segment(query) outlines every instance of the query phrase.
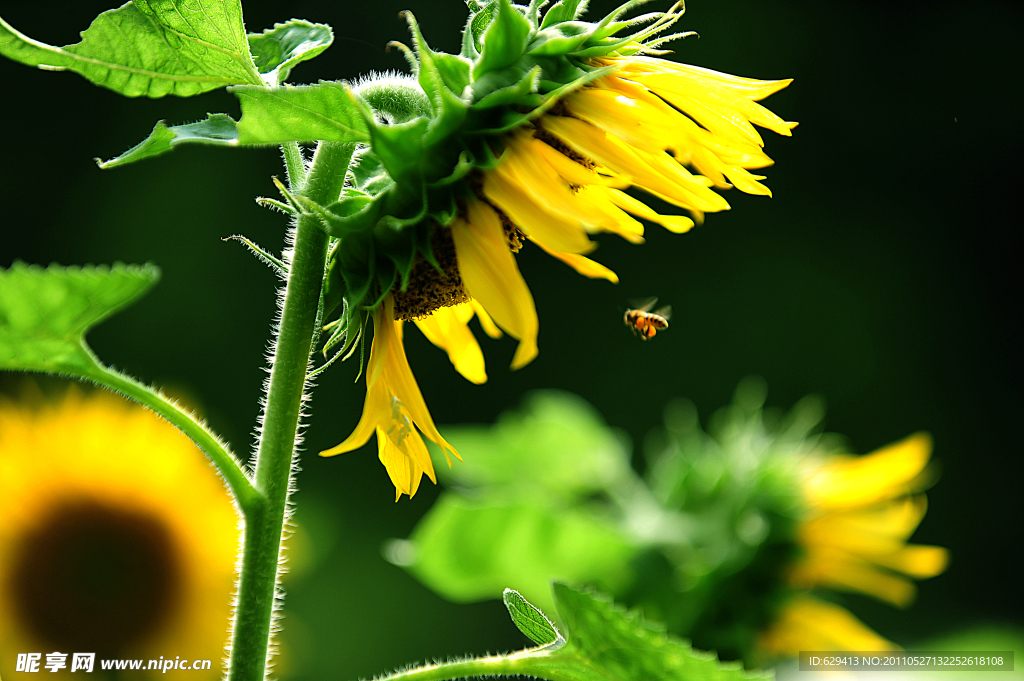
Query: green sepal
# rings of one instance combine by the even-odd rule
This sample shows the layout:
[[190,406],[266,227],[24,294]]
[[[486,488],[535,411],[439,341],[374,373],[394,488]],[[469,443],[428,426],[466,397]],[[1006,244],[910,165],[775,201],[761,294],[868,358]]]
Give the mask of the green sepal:
[[323,303],[322,318],[326,318],[330,317],[339,305],[343,304],[346,291],[346,286],[337,257],[331,258],[324,276],[323,293]]
[[364,308],[376,310],[378,306],[382,304],[388,293],[395,284],[398,278],[398,274],[397,269],[393,261],[389,259],[383,259],[377,263],[376,271],[380,294],[371,304],[364,303]]
[[352,187],[365,194],[375,196],[380,194],[394,186],[395,182],[387,172],[380,159],[368,149],[357,150],[358,162],[353,164],[349,170]]
[[502,599],[514,623],[520,631],[535,643],[541,646],[550,646],[556,650],[565,645],[566,641],[558,631],[554,624],[535,606],[525,599],[519,592],[512,589],[506,588],[502,595]]
[[587,0],[560,0],[547,11],[540,27],[542,30],[556,24],[571,21],[579,17],[585,10],[588,3]]
[[334,39],[333,32],[329,25],[312,23],[304,20],[292,19],[284,23],[279,23],[261,33],[247,35],[249,49],[257,69],[269,86],[276,86],[287,80],[292,69],[298,64],[318,56],[332,44]]
[[458,213],[458,205],[454,193],[447,191],[437,192],[438,197],[429,201],[430,210],[426,214],[441,226],[448,226],[455,218]]
[[357,309],[361,307],[375,280],[376,274],[376,256],[373,238],[371,232],[353,233],[341,240],[337,256],[341,269],[346,289],[345,297],[350,309]]
[[170,94],[185,97],[230,85],[249,83],[264,85],[252,60],[244,32],[241,6],[238,0],[172,0],[153,6],[149,0],[138,0],[99,14],[82,34],[80,43],[57,47],[28,38],[0,19],[0,54],[24,64],[50,70],[71,70],[97,84],[129,97],[144,96],[158,98]]
[[562,55],[571,53],[592,37],[595,27],[592,23],[574,22],[561,23],[538,33],[527,49],[528,54],[539,56],[554,55]]
[[149,136],[139,144],[115,158],[105,161],[95,160],[101,169],[109,169],[167,153],[181,143],[195,143],[219,146],[238,146],[237,123],[227,114],[207,114],[207,119],[194,123],[168,127],[162,120],[158,122]]
[[367,125],[358,103],[348,86],[340,82],[326,81],[315,85],[305,86],[286,86],[273,88],[250,86],[237,86],[229,89],[240,99],[242,116],[238,123],[238,143],[242,145],[257,144],[278,144],[288,141],[304,142],[317,141],[329,141],[343,143],[364,143],[369,141]]
[[543,102],[538,106],[526,113],[508,112],[502,119],[499,125],[486,130],[474,131],[474,134],[485,135],[496,135],[506,133],[542,116],[556,104],[560,99],[591,82],[617,70],[619,66],[613,65],[589,72],[573,81],[554,90],[544,95]]
[[[411,226],[422,221],[422,216],[410,221],[412,225],[397,225],[391,226],[384,222],[374,230],[374,234],[377,252],[387,257],[394,267],[401,279],[401,290],[406,290],[417,251],[417,232],[421,228],[424,232],[429,230],[429,224],[424,224],[418,228]],[[389,289],[384,287],[385,292]]]
[[459,128],[466,116],[470,104],[462,99],[462,94],[470,82],[468,61],[458,56],[435,52],[429,48],[411,11],[404,13],[412,35],[418,61],[418,82],[431,103],[431,114],[426,133],[421,140],[421,145],[428,146],[443,139]]
[[502,68],[516,62],[524,52],[533,28],[527,18],[513,7],[509,0],[496,0],[497,11],[483,35],[481,54],[473,66],[473,77],[479,79],[485,72]]
[[[423,156],[423,140],[430,122],[428,118],[418,118],[403,124],[391,125],[381,125],[373,124],[370,128],[371,145],[374,153],[379,159],[390,176],[404,192],[419,194],[423,182],[420,162]],[[411,184],[415,189],[409,188]]]
[[366,195],[345,197],[328,207],[324,207],[302,196],[296,196],[302,207],[318,217],[325,232],[331,236],[338,238],[342,238],[355,233],[367,232],[374,227],[380,217],[383,201]]
[[140,297],[158,281],[160,273],[154,265],[139,266],[116,263],[112,266],[63,267],[52,265],[46,268],[16,262],[8,269],[0,269],[0,370],[35,371],[50,373],[65,373],[82,377],[92,377],[101,366],[85,342],[84,336],[91,328]]
[[522,103],[532,94],[537,92],[542,71],[542,67],[537,65],[523,75],[515,84],[492,90],[473,105],[475,109],[484,109],[502,106],[511,106]]
[[464,178],[478,166],[469,156],[465,150],[459,154],[458,160],[450,175],[441,178],[429,184],[429,188],[434,189],[444,188],[452,185],[458,182]]
[[540,11],[543,5],[547,5],[550,0],[530,0],[530,3],[526,9],[524,15],[530,24],[532,29],[535,30],[539,27],[540,21]]

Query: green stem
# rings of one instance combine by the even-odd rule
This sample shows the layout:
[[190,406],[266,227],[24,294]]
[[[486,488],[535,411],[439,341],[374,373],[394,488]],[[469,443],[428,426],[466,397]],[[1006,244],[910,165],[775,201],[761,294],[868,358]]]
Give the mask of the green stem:
[[377,681],[445,681],[464,678],[494,676],[519,676],[543,679],[550,681],[572,681],[574,678],[561,673],[552,665],[543,663],[548,662],[550,653],[542,648],[532,648],[508,655],[499,655],[481,658],[474,658],[427,665],[394,673],[383,677],[378,677]]
[[257,504],[259,494],[240,465],[221,440],[192,415],[151,388],[130,377],[97,363],[96,368],[82,373],[83,377],[115,390],[144,405],[174,425],[201,448],[223,477],[243,512]]
[[294,191],[299,191],[304,188],[306,180],[306,170],[301,149],[296,141],[282,143],[282,148],[286,169],[289,188]]
[[[266,398],[262,431],[257,452],[255,488],[263,496],[246,514],[245,532],[230,664],[228,675],[229,681],[260,681],[264,678],[277,585],[282,534],[291,482],[293,459],[326,260],[328,238],[313,216],[299,216],[294,233],[294,246],[283,301],[275,351]],[[316,151],[305,187],[298,188],[302,194],[319,203],[330,204],[340,196],[354,146],[322,143]]]

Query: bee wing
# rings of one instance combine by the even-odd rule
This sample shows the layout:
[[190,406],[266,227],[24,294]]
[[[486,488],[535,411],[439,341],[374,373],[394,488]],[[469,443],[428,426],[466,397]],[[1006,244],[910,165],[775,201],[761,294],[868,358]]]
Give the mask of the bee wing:
[[666,321],[670,319],[672,313],[672,309],[671,304],[658,309],[653,314],[663,317]]
[[658,299],[657,297],[649,297],[649,298],[629,300],[632,308],[640,312],[647,312],[651,310],[656,303]]

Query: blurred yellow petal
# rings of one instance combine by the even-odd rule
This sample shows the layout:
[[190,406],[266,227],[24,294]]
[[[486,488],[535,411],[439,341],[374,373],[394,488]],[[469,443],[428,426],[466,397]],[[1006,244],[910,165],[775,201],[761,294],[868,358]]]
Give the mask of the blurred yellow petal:
[[806,483],[805,492],[809,504],[813,507],[824,509],[836,509],[867,505],[893,498],[915,491],[913,483],[918,479],[930,458],[932,446],[930,435],[919,433],[865,456],[836,458],[827,462],[814,472]]
[[842,590],[860,592],[900,607],[906,607],[916,596],[916,587],[911,581],[903,577],[880,569],[862,559],[838,550],[830,551],[823,550],[807,557],[792,571],[791,580],[795,586],[806,588],[821,586]]
[[504,330],[520,342],[512,362],[512,369],[519,369],[538,355],[537,336],[539,327],[533,298],[509,250],[503,227],[496,213],[488,206],[480,202],[471,202],[468,208],[469,222],[458,218],[452,225],[452,234],[455,244],[460,270],[468,292]]
[[792,599],[785,605],[772,624],[759,638],[758,647],[778,657],[794,657],[801,651],[890,651],[900,649],[896,645],[880,636],[842,607],[806,596],[800,596]]
[[924,579],[933,577],[945,571],[949,561],[949,551],[943,547],[919,545],[908,545],[895,552],[882,556],[876,557],[873,561],[882,566],[916,579]]
[[473,315],[473,308],[468,302],[454,307],[441,308],[425,318],[415,320],[416,325],[433,344],[445,350],[456,370],[468,380],[476,384],[483,384],[487,379],[483,354],[467,323]]

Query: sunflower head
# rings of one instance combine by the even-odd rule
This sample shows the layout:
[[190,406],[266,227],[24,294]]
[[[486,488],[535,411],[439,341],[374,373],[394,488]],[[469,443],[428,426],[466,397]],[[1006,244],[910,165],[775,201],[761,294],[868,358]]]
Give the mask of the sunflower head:
[[208,659],[216,671],[225,646],[238,540],[238,521],[231,500],[200,451],[179,431],[150,412],[104,393],[85,395],[73,390],[58,400],[0,401],[0,642],[0,676],[14,677],[15,652],[97,653],[97,661],[105,657]]
[[[618,282],[615,272],[586,256],[598,246],[590,235],[606,231],[642,244],[645,219],[674,232],[686,232],[706,213],[730,208],[716,189],[736,188],[753,194],[770,194],[751,171],[771,164],[755,125],[788,135],[793,126],[756,103],[790,82],[752,80],[658,59],[659,45],[680,35],[662,35],[681,16],[680,6],[623,21],[623,15],[641,2],[629,1],[594,24],[579,20],[586,2],[563,0],[541,13],[542,1],[523,7],[504,0],[472,1],[459,55],[431,50],[411,14],[406,13],[414,47],[399,46],[408,58],[413,75],[379,74],[355,84],[350,89],[369,130],[369,142],[359,150],[343,196],[332,206],[309,205],[333,237],[324,302],[325,316],[342,306],[324,350],[340,345],[336,358],[361,341],[370,314],[375,333],[392,333],[391,322],[415,321],[430,340],[446,350],[457,370],[475,384],[486,380],[482,354],[466,324],[475,314],[488,336],[503,331],[519,342],[511,368],[525,367],[538,353],[539,324],[532,295],[519,271],[515,255],[529,242],[589,277]],[[367,373],[368,397],[358,434],[329,452],[336,453],[362,444],[377,426],[392,427],[381,397],[400,389],[394,379],[375,387],[373,371]],[[433,473],[419,454],[387,455],[380,453],[400,495],[416,491],[408,472]],[[688,214],[663,215],[624,190],[633,187]],[[395,366],[407,366],[400,343],[376,343],[370,355],[382,363],[386,346],[396,355]]]
[[[638,243],[644,228],[633,216],[656,221],[677,232],[694,224],[690,217],[662,216],[620,190],[633,184],[697,216],[729,205],[709,188],[735,186],[767,193],[745,169],[769,164],[750,122],[788,134],[789,126],[752,102],[788,83],[742,79],[652,59],[661,44],[684,34],[662,35],[681,15],[680,6],[624,20],[625,13],[642,2],[631,0],[595,23],[580,20],[587,3],[563,0],[542,11],[540,1],[523,8],[506,0],[472,1],[459,55],[435,51],[428,44],[411,13],[404,13],[412,35],[412,47],[394,43],[407,57],[412,74],[374,74],[351,85],[351,94],[368,126],[370,142],[359,150],[343,197],[331,206],[310,206],[339,243],[333,251],[329,286],[345,304],[338,330],[353,330],[394,291],[396,319],[413,320],[476,297],[461,278],[462,259],[450,228],[458,218],[473,226],[468,206],[481,201],[495,210],[513,254],[528,238],[585,274],[615,280],[614,274],[582,256],[594,247],[587,234],[611,230]],[[528,201],[535,184],[547,190]]]

